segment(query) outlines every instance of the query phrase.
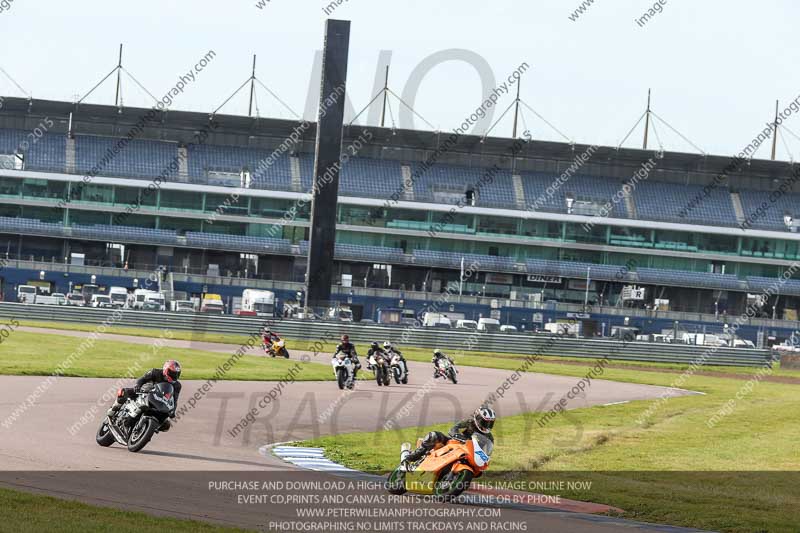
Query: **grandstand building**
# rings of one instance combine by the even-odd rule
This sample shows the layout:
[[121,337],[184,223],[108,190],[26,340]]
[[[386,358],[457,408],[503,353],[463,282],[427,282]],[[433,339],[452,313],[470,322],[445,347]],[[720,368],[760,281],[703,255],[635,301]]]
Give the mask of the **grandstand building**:
[[[446,299],[447,310],[472,317],[498,315],[503,321],[531,327],[581,309],[586,301],[605,327],[629,317],[646,331],[669,327],[675,319],[709,326],[736,315],[771,286],[751,333],[763,326],[784,335],[793,330],[800,301],[800,273],[788,280],[781,277],[800,260],[800,196],[796,192],[794,164],[756,159],[735,166],[725,157],[531,141],[520,144],[508,139],[458,135],[456,143],[443,144],[451,134],[346,125],[344,146],[349,158],[340,177],[336,254],[338,272],[352,276],[352,287],[336,287],[338,298],[359,308],[358,317],[373,318],[378,307],[425,308],[445,289],[454,293]],[[0,276],[4,300],[15,301],[18,284],[48,284],[51,291],[68,292],[96,275],[97,285],[141,286],[148,272],[161,269],[169,291],[240,296],[242,288],[272,287],[283,298],[292,298],[302,286],[306,264],[315,126],[291,121],[170,111],[142,120],[150,110],[5,97],[0,114],[0,255],[4,260]],[[477,265],[477,273],[462,280],[465,265]],[[84,266],[75,265],[74,254],[82,254]]]

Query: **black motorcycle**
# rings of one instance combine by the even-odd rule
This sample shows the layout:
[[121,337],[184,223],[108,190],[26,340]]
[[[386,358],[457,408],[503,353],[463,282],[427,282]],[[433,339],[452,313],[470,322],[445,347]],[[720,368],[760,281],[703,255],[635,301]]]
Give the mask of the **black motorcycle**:
[[160,431],[166,431],[169,426],[164,426],[170,415],[174,410],[174,390],[172,385],[168,383],[145,384],[138,392],[135,398],[130,398],[113,416],[106,416],[96,434],[96,442],[101,446],[106,447],[116,442],[127,447],[130,452],[138,452],[146,446],[154,434]]
[[390,369],[386,354],[381,352],[379,352],[369,357],[369,362],[375,374],[376,381],[379,387],[380,385],[389,386],[390,382]]

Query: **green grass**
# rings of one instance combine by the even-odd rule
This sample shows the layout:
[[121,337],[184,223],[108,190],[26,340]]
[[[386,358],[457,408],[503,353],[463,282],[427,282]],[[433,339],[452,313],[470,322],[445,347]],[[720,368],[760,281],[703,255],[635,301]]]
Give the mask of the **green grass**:
[[[608,504],[622,508],[631,519],[725,531],[797,531],[800,518],[800,455],[796,452],[800,436],[800,387],[793,385],[760,382],[752,393],[737,401],[735,410],[710,430],[705,422],[742,388],[743,381],[695,375],[684,386],[707,394],[677,398],[664,403],[641,425],[636,421],[652,403],[640,400],[626,404],[573,410],[554,419],[542,428],[537,423],[541,415],[533,413],[503,418],[496,423],[496,443],[492,466],[483,481],[592,480],[590,492],[558,491],[562,497]],[[447,424],[429,427],[326,437],[302,444],[325,447],[329,457],[358,470],[387,471],[397,465],[400,443],[411,441],[433,429],[447,431]],[[629,370],[607,370],[606,378],[631,382],[668,385],[678,374],[646,373]]]
[[[511,354],[500,354],[493,352],[472,351],[463,353],[454,350],[451,354],[460,365],[514,370],[519,364],[516,360],[524,357]],[[590,359],[570,357],[544,356],[537,362],[535,371],[566,375],[583,375],[587,370],[581,370],[581,365],[567,365],[562,363],[580,363],[590,366],[595,362]],[[243,344],[248,338],[242,335],[172,330],[172,339],[229,344]],[[669,370],[684,371],[689,365],[669,363],[658,363],[627,361],[611,361],[610,366],[623,369],[627,368],[645,371],[649,368],[660,371]],[[20,321],[21,325],[26,326],[75,331],[96,331],[96,325],[75,323],[27,321]],[[162,330],[158,329],[123,327],[113,325],[108,328],[107,333],[147,337],[158,337],[162,335]],[[410,346],[402,346],[403,353],[409,360],[429,362],[432,350]],[[702,367],[701,372],[716,372],[745,375],[752,374],[753,368],[718,366],[709,365]],[[294,350],[314,351],[315,341],[293,339],[289,339]],[[800,378],[800,370],[784,370],[776,363],[773,375]],[[337,344],[329,342],[324,343],[320,353],[332,354]],[[368,344],[361,344],[357,346],[359,353],[365,354],[368,348]],[[381,342],[385,339],[375,339]]]
[[[215,376],[217,368],[229,359],[236,351],[214,353],[190,349],[173,348],[154,344],[137,344],[103,340],[98,340],[93,343],[84,338],[15,331],[0,345],[0,374],[11,375],[50,375],[69,357],[74,362],[63,371],[64,376],[105,378],[122,377],[131,374],[138,377],[148,369],[161,366],[165,359],[178,359],[183,367],[182,380],[204,380]],[[297,364],[297,359],[270,358],[246,355],[239,359],[225,375],[226,380],[272,381],[284,378],[290,368]],[[329,367],[308,362],[294,378],[301,381],[332,380],[334,376]],[[83,344],[86,348],[80,353],[79,348]],[[71,354],[79,354],[72,358]]]
[[[0,530],[18,533],[39,533],[45,531],[59,533],[104,533],[111,531],[118,533],[141,533],[148,525],[154,523],[154,518],[143,513],[124,511],[101,507],[39,495],[4,489],[0,490]],[[169,518],[159,519],[165,528],[174,533],[241,533],[246,530],[222,527],[196,521]]]

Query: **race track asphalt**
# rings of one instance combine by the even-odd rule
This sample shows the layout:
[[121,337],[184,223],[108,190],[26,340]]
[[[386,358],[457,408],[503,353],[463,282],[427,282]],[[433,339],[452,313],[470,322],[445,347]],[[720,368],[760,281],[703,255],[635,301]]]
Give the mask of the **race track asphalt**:
[[[290,516],[278,508],[239,504],[212,491],[201,481],[216,473],[265,476],[299,475],[295,467],[258,451],[264,445],[341,433],[382,430],[386,420],[394,420],[396,428],[450,422],[471,412],[510,375],[511,371],[461,366],[458,385],[440,380],[430,387],[431,365],[411,362],[411,384],[380,387],[373,381],[359,381],[353,393],[342,393],[333,382],[296,382],[285,385],[275,400],[260,408],[263,397],[278,386],[275,382],[219,381],[186,413],[170,432],[156,435],[146,449],[136,455],[117,445],[105,449],[95,444],[94,434],[110,402],[103,401],[122,383],[114,379],[60,378],[9,427],[0,426],[0,485],[93,503],[252,528],[267,528],[265,517]],[[574,386],[579,378],[525,373],[495,405],[499,416],[547,410]],[[503,520],[521,520],[528,524],[527,531],[601,532],[640,527],[642,531],[666,531],[670,529],[571,513],[503,509]],[[568,409],[625,401],[684,395],[690,392],[652,386],[594,380],[586,393],[568,403]],[[40,376],[0,376],[0,421],[4,421],[44,379]],[[174,346],[233,353],[237,346],[168,340]],[[180,404],[201,388],[205,381],[185,381]],[[254,422],[233,435],[231,431],[253,407],[258,410]],[[107,339],[138,343],[152,343],[152,339],[128,336],[103,335]],[[153,478],[159,478],[158,497],[144,487]],[[58,332],[69,335],[88,335],[80,332]],[[293,350],[293,359],[302,354]]]

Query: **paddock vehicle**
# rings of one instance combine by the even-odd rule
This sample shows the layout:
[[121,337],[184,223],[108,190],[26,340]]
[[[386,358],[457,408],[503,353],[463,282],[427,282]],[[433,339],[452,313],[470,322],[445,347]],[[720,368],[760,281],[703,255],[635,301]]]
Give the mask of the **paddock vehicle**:
[[[410,443],[404,443],[401,447],[401,463],[388,477],[386,487],[390,493],[398,495],[408,492],[441,496],[448,499],[456,497],[468,489],[473,478],[478,477],[488,468],[493,448],[493,442],[483,434],[475,433],[468,439],[451,435],[448,443],[432,451],[415,463],[408,464],[403,461],[412,449]],[[417,446],[421,445],[421,439],[418,439]]]
[[66,295],[66,305],[71,306],[85,306],[86,302],[82,294],[76,293],[71,293]]
[[436,366],[436,376],[437,378],[441,377],[442,378],[451,380],[453,384],[457,384],[457,374],[458,372],[454,364],[446,357],[442,357],[437,361]]
[[381,352],[377,352],[369,357],[369,362],[375,376],[378,386],[382,385],[387,386],[390,384],[390,370],[389,366],[388,355]]
[[154,434],[160,431],[165,422],[174,410],[174,390],[172,385],[168,383],[161,383],[155,384],[147,383],[137,393],[135,398],[130,398],[114,415],[105,417],[96,434],[96,441],[100,446],[107,447],[116,442],[121,445],[126,446],[130,452],[137,452],[143,449],[149,442]]
[[398,354],[392,351],[388,353],[390,360],[390,367],[392,376],[397,384],[401,383],[406,384],[408,383],[408,366],[405,360]]
[[337,378],[337,383],[340,389],[347,389],[351,390],[354,388],[355,374],[355,366],[349,354],[341,352],[337,352],[334,356],[331,363]]
[[265,343],[262,343],[262,347],[264,348],[265,354],[272,357],[281,356],[288,359],[289,357],[289,353],[285,346],[285,339],[280,339],[270,342],[269,344]]

